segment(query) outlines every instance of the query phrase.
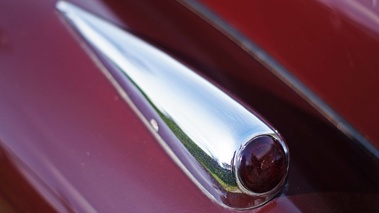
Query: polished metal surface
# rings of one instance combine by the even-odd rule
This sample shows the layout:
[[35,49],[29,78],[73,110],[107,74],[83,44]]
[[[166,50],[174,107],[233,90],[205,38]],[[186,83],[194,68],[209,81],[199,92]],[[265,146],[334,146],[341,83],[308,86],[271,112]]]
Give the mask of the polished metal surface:
[[[251,139],[264,135],[268,135],[278,139],[286,155],[287,168],[288,172],[288,148],[276,131],[255,114],[252,110],[248,109],[184,65],[155,47],[127,32],[67,2],[61,1],[57,5],[58,9],[87,43],[101,62],[105,64],[113,79],[129,96],[142,115],[163,147],[192,180],[202,189],[204,193],[221,205],[227,207],[237,209],[246,209],[262,205],[278,193],[284,184],[286,175],[274,189],[265,193],[254,193],[245,188],[241,187],[234,169],[238,153]],[[137,92],[144,100],[138,98]]]

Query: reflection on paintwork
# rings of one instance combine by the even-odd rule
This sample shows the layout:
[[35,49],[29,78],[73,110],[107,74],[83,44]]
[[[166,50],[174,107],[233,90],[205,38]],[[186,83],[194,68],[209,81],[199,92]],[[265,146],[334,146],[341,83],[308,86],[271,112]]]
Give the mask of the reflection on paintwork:
[[[285,83],[297,92],[335,126],[375,158],[379,159],[379,136],[376,129],[378,117],[377,110],[378,106],[376,84],[377,86],[378,48],[378,39],[379,25],[377,1],[371,0],[323,0],[305,1],[297,0],[290,3],[271,1],[250,1],[244,0],[239,2],[206,0],[182,0],[181,2],[225,34],[254,57],[258,59]],[[363,104],[368,100],[370,104]]]
[[0,184],[0,212],[5,212],[9,213],[14,212],[27,212],[33,209],[37,209],[42,212],[72,212],[74,211],[66,200],[48,187],[46,185],[29,167],[25,164],[0,140],[0,175],[1,179]]
[[[251,140],[262,135],[270,135],[279,141],[288,158],[288,152],[287,147],[274,130],[252,112],[185,66],[166,54],[127,32],[112,25],[68,3],[62,1],[56,6],[89,44],[104,63],[108,63],[113,68],[108,70],[116,79],[121,86],[129,83],[133,85],[145,99],[143,105],[140,100],[132,99],[156,132],[158,138],[166,149],[197,185],[209,196],[224,206],[241,209],[255,207],[261,205],[278,193],[285,181],[286,173],[282,178],[279,184],[270,191],[263,193],[254,193],[241,188],[233,168],[238,160],[238,155],[241,149]],[[286,172],[288,169],[288,160],[286,158]],[[150,108],[145,110],[147,104]],[[126,85],[123,89],[128,90]]]
[[379,34],[379,8],[377,5],[377,0],[372,0],[364,2],[365,1],[347,0],[319,0],[324,4],[329,7],[342,13],[354,21],[362,25],[367,27],[367,29],[376,31],[374,32]]

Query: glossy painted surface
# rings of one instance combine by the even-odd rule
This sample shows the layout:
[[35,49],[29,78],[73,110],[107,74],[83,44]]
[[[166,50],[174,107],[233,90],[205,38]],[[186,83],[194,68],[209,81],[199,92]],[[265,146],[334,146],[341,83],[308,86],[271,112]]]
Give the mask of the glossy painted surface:
[[[12,154],[7,154],[11,167],[22,170],[15,162],[20,161],[29,174],[35,174],[41,184],[28,180],[28,184],[46,200],[35,199],[42,206],[52,206],[56,209],[73,209],[79,212],[88,212],[94,209],[105,212],[232,212],[215,204],[202,193],[172,161],[159,145],[146,126],[117,92],[83,48],[79,45],[55,12],[55,1],[0,1],[0,119],[0,137],[2,149]],[[172,1],[83,1],[75,2],[149,41],[169,54],[200,71],[229,90],[233,95],[255,109],[266,118],[284,135],[291,150],[291,167],[286,188],[281,195],[253,212],[349,212],[377,212],[379,200],[379,165],[358,149],[352,141],[324,119],[284,84],[227,38],[182,5]],[[7,184],[1,184],[0,194],[9,202],[9,195],[3,194],[4,190],[16,191],[23,187],[11,174],[6,172],[0,179]],[[20,193],[16,199],[33,196]]]
[[244,0],[237,3],[229,1],[202,0],[202,2],[226,20],[249,38],[255,42],[271,55],[305,84],[362,134],[369,141],[379,148],[379,135],[377,130],[379,117],[379,102],[377,85],[379,81],[379,62],[378,58],[379,52],[379,7],[375,0],[323,0],[280,2],[271,0],[265,1],[252,1]]
[[31,185],[29,181],[37,181],[34,183],[38,183],[38,177],[31,171],[27,169],[19,159],[3,146],[5,145],[0,141],[0,181],[0,212],[29,212],[34,209],[37,209],[43,212],[50,212],[54,211],[53,207],[40,195],[41,188],[36,189],[37,184]]

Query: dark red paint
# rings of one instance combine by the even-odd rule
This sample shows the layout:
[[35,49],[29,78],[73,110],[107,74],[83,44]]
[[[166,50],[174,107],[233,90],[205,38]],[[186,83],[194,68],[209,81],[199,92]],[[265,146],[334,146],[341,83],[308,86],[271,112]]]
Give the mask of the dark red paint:
[[260,1],[242,0],[237,2],[226,0],[200,0],[238,30],[260,46],[282,64],[352,125],[379,149],[379,134],[377,130],[379,117],[379,100],[378,96],[379,68],[379,6],[376,1],[366,0],[300,0],[288,1],[266,0]]
[[240,178],[242,184],[248,189],[255,193],[264,193],[274,189],[285,176],[287,167],[286,156],[282,147],[280,143],[276,140],[269,136],[263,136],[254,139],[242,150],[239,157],[241,158],[240,163],[237,169],[238,174]]
[[[0,194],[4,200],[54,211],[63,212],[89,212],[94,209],[100,212],[236,212],[219,206],[205,196],[168,156],[141,120],[115,89],[56,13],[54,0],[29,1],[17,0],[0,1],[0,144],[7,157],[5,169],[0,178]],[[132,0],[126,1],[74,0],[84,8],[132,32],[197,70],[255,109],[272,123],[283,135],[291,151],[290,171],[288,175],[288,182],[282,194],[257,210],[246,212],[350,212],[378,212],[379,195],[379,165],[362,151],[348,138],[321,116],[301,98],[263,66],[217,30],[176,1],[163,1]],[[304,7],[304,13],[310,10]]]
[[[12,155],[12,153],[4,148],[4,143],[0,142],[0,208],[0,212],[4,213],[17,212],[31,212],[31,210],[38,210],[42,212],[53,212],[60,209],[54,209],[52,205],[47,202],[45,198],[41,196],[40,191],[36,187],[37,184],[33,185],[30,184],[30,179],[35,177],[27,176],[26,174],[32,175],[23,164],[23,163],[18,160],[16,156]],[[70,210],[67,204],[65,211]],[[38,177],[36,181],[38,182]]]

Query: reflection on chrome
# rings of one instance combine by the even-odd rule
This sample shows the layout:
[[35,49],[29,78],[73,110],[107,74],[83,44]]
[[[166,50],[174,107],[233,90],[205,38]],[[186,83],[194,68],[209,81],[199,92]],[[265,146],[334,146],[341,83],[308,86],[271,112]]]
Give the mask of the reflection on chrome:
[[[98,58],[104,65],[120,87],[126,92],[145,120],[154,130],[153,132],[162,145],[171,156],[186,173],[203,191],[207,195],[223,206],[236,209],[246,209],[261,205],[277,194],[284,184],[288,169],[288,151],[286,145],[276,132],[256,115],[200,76],[173,58],[133,35],[67,2],[61,1],[56,5],[58,9],[88,44]],[[263,192],[255,192],[245,187],[241,182],[241,178],[234,168],[240,165],[241,158],[239,154],[245,146],[261,136],[268,136],[275,139],[284,155],[282,159],[284,172],[275,186]]]

